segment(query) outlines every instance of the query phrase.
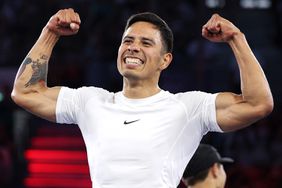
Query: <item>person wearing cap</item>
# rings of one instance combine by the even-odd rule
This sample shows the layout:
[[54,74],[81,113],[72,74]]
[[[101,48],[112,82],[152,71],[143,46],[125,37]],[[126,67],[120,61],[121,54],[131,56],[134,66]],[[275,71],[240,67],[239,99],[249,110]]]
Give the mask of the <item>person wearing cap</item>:
[[187,188],[224,188],[226,181],[226,173],[222,164],[235,162],[232,158],[221,157],[217,150],[213,146],[205,144],[200,144],[187,166],[185,170],[182,178],[182,182],[186,185]]

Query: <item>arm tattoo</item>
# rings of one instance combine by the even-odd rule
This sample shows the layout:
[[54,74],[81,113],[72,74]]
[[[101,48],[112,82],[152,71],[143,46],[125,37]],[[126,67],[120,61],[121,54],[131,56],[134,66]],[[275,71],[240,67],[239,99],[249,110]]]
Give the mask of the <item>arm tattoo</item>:
[[32,61],[32,59],[28,57],[26,58],[25,58],[20,68],[19,73],[17,77],[18,78],[21,76],[24,71],[26,67],[26,65],[30,64]]
[[48,56],[44,55],[43,54],[40,58],[35,61],[30,58],[29,57],[24,60],[23,65],[23,70],[25,69],[26,65],[31,63],[32,71],[33,71],[32,75],[30,79],[25,85],[25,87],[36,84],[40,81],[47,81],[47,70],[48,66],[47,64],[48,60]]

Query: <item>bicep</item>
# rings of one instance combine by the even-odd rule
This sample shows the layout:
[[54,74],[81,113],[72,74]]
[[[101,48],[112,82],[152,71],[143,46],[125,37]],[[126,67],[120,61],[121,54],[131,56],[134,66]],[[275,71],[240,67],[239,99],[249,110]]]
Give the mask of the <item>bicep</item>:
[[220,93],[217,95],[216,102],[216,114],[217,122],[223,131],[231,131],[239,129],[247,126],[253,123],[259,119],[259,110],[251,105],[245,101],[242,95],[238,95],[233,93],[224,92],[226,93]]
[[57,100],[61,87],[54,87],[50,88],[45,88],[41,90],[24,95],[21,97],[20,101],[18,101],[20,106],[21,106],[28,111],[44,119],[55,122],[56,120],[56,108]]

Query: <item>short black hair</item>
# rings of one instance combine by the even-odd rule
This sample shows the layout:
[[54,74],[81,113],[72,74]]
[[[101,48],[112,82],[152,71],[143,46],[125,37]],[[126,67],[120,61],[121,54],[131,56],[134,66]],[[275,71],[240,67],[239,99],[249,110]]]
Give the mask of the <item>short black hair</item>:
[[205,180],[207,178],[210,168],[206,169],[200,172],[194,176],[185,178],[183,178],[187,180],[188,185],[192,186],[199,182],[201,182]]
[[166,52],[170,52],[170,54],[173,50],[173,35],[172,31],[166,22],[157,15],[151,12],[145,12],[141,13],[135,14],[128,18],[127,23],[125,27],[125,31],[126,30],[133,24],[140,21],[147,22],[152,24],[156,26],[156,27],[160,32],[165,49]]

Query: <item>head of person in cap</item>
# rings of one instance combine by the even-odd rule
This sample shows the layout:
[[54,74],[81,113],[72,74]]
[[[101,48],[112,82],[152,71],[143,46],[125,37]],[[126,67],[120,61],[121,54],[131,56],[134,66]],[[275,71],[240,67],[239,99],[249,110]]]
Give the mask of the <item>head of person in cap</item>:
[[225,157],[221,157],[217,150],[213,146],[205,144],[200,144],[193,156],[189,162],[185,170],[182,178],[182,182],[189,188],[224,188],[226,181],[226,174],[224,169],[223,164],[227,163],[231,163],[235,160]]

